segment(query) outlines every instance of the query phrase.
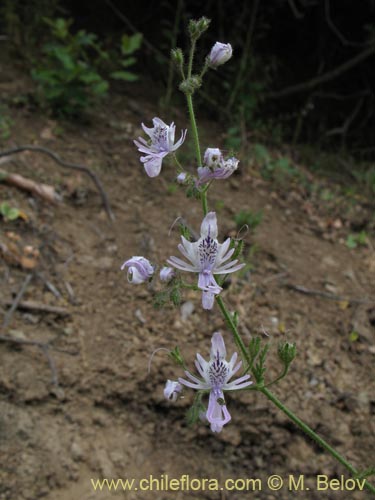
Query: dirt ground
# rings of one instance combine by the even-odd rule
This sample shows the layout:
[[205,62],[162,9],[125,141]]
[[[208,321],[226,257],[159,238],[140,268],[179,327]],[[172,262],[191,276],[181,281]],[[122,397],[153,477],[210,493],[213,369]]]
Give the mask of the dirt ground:
[[[25,151],[0,167],[59,188],[65,201],[54,206],[8,185],[0,183],[0,199],[22,210],[28,220],[0,221],[0,244],[21,250],[28,245],[40,250],[24,268],[4,257],[1,262],[1,305],[4,315],[30,272],[33,276],[22,300],[66,309],[68,315],[19,309],[14,312],[6,333],[14,338],[54,342],[49,352],[56,365],[58,385],[51,383],[51,369],[41,348],[0,342],[0,500],[86,500],[115,498],[140,499],[273,499],[368,498],[366,492],[315,491],[316,474],[349,477],[343,468],[300,432],[276,407],[260,394],[245,391],[228,395],[227,402],[233,421],[219,434],[212,434],[205,424],[188,427],[184,417],[193,397],[192,390],[174,404],[162,399],[165,380],[183,375],[163,350],[156,352],[148,374],[149,357],[155,349],[179,347],[192,369],[196,351],[207,357],[212,333],[219,329],[225,334],[229,353],[235,349],[216,306],[211,312],[202,311],[199,294],[186,292],[182,302],[190,307],[154,309],[151,289],[128,284],[119,266],[132,255],[144,255],[160,265],[171,255],[176,255],[178,229],[169,229],[179,215],[198,231],[202,215],[199,203],[170,188],[174,175],[171,165],[163,167],[162,176],[152,180],[145,175],[132,139],[139,135],[140,121],[149,122],[158,111],[150,102],[118,95],[87,125],[60,125],[25,109],[14,110],[13,136],[3,143],[3,148],[18,144],[38,144],[52,149],[65,159],[89,166],[101,179],[117,219],[110,223],[90,178],[59,166],[44,155]],[[232,217],[241,210],[264,210],[263,220],[255,231],[244,235],[252,271],[233,277],[223,296],[231,308],[239,311],[241,332],[248,341],[253,334],[268,335],[273,347],[268,360],[268,377],[278,374],[276,348],[281,338],[297,342],[298,355],[287,378],[273,388],[280,399],[359,469],[374,465],[375,409],[374,331],[375,319],[375,253],[370,244],[350,250],[344,242],[354,226],[372,219],[367,199],[324,201],[297,185],[276,185],[261,179],[256,163],[242,158],[238,174],[226,182],[217,182],[210,194],[210,207],[218,212],[220,240],[237,231]],[[119,492],[94,491],[90,478],[156,478],[162,475],[177,479],[186,474],[193,478],[260,478],[262,491]],[[283,477],[305,475],[308,491],[291,492],[285,487],[273,493],[266,485],[271,473]],[[207,132],[204,146],[216,146],[212,130]],[[323,295],[301,293],[297,287],[320,291]],[[311,176],[310,182],[325,183]],[[177,117],[177,129],[183,121]]]

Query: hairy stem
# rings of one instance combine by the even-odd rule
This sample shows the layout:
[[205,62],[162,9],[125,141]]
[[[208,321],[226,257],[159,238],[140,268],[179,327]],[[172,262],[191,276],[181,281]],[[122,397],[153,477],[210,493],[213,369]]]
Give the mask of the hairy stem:
[[[325,440],[320,437],[306,424],[282,403],[278,399],[268,388],[263,385],[257,385],[256,389],[263,393],[266,397],[282,411],[303,431],[347,469],[351,473],[354,478],[358,475],[358,471],[339,453],[328,444]],[[251,365],[251,361],[249,353],[234,322],[221,297],[217,295],[216,300],[223,315],[233,335],[236,344],[240,350],[245,360]],[[375,493],[375,488],[367,481],[364,482],[366,488],[373,493]]]
[[[290,410],[286,406],[282,404],[274,394],[265,387],[261,387],[257,389],[263,393],[266,397],[282,411],[305,433],[347,469],[351,473],[354,478],[358,475],[358,471],[339,453],[334,449],[323,439],[319,436],[306,424],[300,419]],[[373,493],[375,493],[375,488],[365,479],[365,485],[367,489]]]
[[236,344],[240,350],[244,358],[249,365],[251,364],[251,359],[248,351],[241,337],[240,333],[239,333],[231,315],[227,309],[220,295],[216,295],[216,300],[223,315],[227,323],[233,334],[234,338]]

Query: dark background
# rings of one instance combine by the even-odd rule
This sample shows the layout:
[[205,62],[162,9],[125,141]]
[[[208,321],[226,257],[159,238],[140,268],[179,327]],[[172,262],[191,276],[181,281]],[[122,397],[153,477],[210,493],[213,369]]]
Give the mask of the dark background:
[[175,44],[186,50],[188,42],[186,26],[189,19],[205,15],[212,20],[211,27],[199,43],[197,61],[203,61],[214,41],[231,42],[235,56],[223,69],[209,73],[199,104],[208,116],[226,123],[235,135],[245,128],[248,133],[270,140],[275,138],[295,143],[309,143],[323,149],[344,150],[363,160],[373,160],[375,156],[375,102],[374,97],[375,67],[374,63],[375,5],[374,0],[274,0],[229,1],[215,0],[206,2],[196,1],[147,1],[127,2],[116,0],[57,1],[33,0],[28,2],[4,0],[1,32],[8,34],[15,46],[38,49],[44,40],[45,32],[42,16],[74,18],[73,29],[86,29],[97,34],[107,48],[117,42],[122,33],[142,32],[145,40],[138,56],[137,70],[142,76],[141,83],[151,80],[156,84],[166,85],[168,74],[168,58],[170,50]]

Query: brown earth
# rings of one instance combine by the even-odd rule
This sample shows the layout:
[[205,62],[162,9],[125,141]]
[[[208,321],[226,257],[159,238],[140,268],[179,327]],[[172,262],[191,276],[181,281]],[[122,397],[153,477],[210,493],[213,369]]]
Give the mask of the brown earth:
[[[19,338],[54,342],[50,353],[56,365],[59,385],[53,385],[47,358],[38,347],[0,343],[0,500],[46,499],[51,500],[210,498],[214,499],[367,498],[366,492],[315,491],[316,474],[349,477],[344,468],[323,452],[261,394],[245,391],[228,395],[227,402],[233,419],[220,434],[214,434],[203,424],[188,428],[184,417],[193,397],[192,390],[174,404],[163,400],[164,381],[182,374],[162,349],[155,354],[148,372],[150,353],[161,347],[171,349],[178,345],[191,368],[196,351],[208,355],[212,333],[220,328],[227,340],[228,351],[235,349],[216,306],[211,312],[202,311],[199,293],[184,293],[183,302],[195,306],[186,319],[179,308],[153,309],[152,289],[128,284],[119,267],[131,255],[144,255],[160,265],[177,251],[178,229],[168,230],[179,215],[198,231],[201,219],[199,203],[170,188],[174,175],[171,165],[163,167],[162,176],[152,180],[145,175],[132,142],[142,121],[149,122],[157,111],[139,97],[130,102],[118,95],[90,126],[64,125],[57,135],[56,123],[24,110],[15,111],[12,137],[2,147],[30,143],[48,146],[67,160],[88,165],[101,178],[117,219],[110,224],[94,186],[86,176],[64,169],[39,153],[24,152],[1,167],[57,187],[64,195],[64,203],[54,206],[1,183],[0,200],[22,209],[29,219],[12,222],[0,221],[1,244],[39,248],[36,270],[62,294],[58,299],[35,274],[22,299],[67,308],[69,316],[17,309],[6,334]],[[217,182],[210,193],[210,207],[218,212],[220,239],[237,232],[232,216],[242,209],[264,210],[263,221],[254,233],[245,235],[252,271],[236,275],[222,295],[232,309],[240,312],[240,331],[248,341],[254,333],[270,339],[272,348],[268,361],[268,377],[273,378],[280,369],[275,352],[280,339],[296,341],[299,353],[288,376],[273,389],[280,399],[359,469],[375,465],[374,290],[375,258],[371,244],[351,250],[344,244],[354,219],[370,220],[366,199],[325,202],[295,184],[277,185],[262,181],[255,162],[242,159],[239,173],[227,182]],[[260,478],[262,491],[214,492],[94,492],[90,478],[147,478],[164,474],[175,479],[186,473],[192,478]],[[1,303],[13,301],[29,271],[3,260],[1,266]],[[267,477],[276,473],[287,481],[289,476],[305,475],[309,491],[289,492],[286,486],[274,493],[267,486]],[[293,285],[340,296],[342,300],[298,292]],[[217,145],[212,131],[206,133],[204,146]],[[310,182],[324,183],[310,175]]]

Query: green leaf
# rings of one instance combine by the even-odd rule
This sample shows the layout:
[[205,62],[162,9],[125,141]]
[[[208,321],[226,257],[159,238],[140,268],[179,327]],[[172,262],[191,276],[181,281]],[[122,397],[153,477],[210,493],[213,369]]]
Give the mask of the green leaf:
[[121,41],[121,50],[123,55],[129,55],[131,54],[140,48],[142,42],[143,36],[141,33],[137,33],[131,36],[130,36],[126,34],[123,35]]
[[346,244],[349,249],[353,249],[357,247],[357,242],[356,235],[352,234],[349,234],[346,241]]
[[20,211],[16,208],[10,208],[7,215],[6,216],[7,219],[11,221],[16,220],[20,215]]
[[135,64],[136,62],[136,58],[134,57],[130,57],[121,61],[121,65],[125,68]]
[[352,342],[352,343],[357,341],[359,337],[358,331],[357,333],[354,329],[350,334],[349,337],[349,341]]
[[8,203],[6,202],[4,202],[0,204],[0,213],[5,217],[6,217],[10,209],[10,207]]
[[139,77],[133,73],[126,71],[116,71],[110,74],[111,78],[119,80],[129,81],[130,82],[138,80]]

